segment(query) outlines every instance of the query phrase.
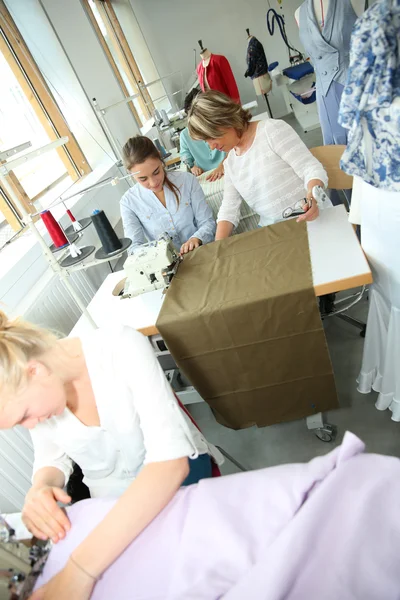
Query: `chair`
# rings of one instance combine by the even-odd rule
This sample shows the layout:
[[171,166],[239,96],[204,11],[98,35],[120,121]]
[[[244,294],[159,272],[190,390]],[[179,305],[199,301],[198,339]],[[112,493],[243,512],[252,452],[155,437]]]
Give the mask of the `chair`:
[[[313,155],[324,167],[328,176],[328,188],[334,190],[342,191],[347,190],[351,190],[353,185],[353,177],[341,170],[340,165],[340,160],[346,147],[345,145],[328,145],[311,148],[310,151]],[[366,324],[359,320],[344,313],[361,300],[366,289],[363,285],[361,291],[336,301],[331,301],[332,306],[332,310],[328,312],[322,310],[321,315],[323,318],[336,316],[360,329],[360,335],[365,338]],[[349,204],[346,196],[344,193],[346,209],[349,210]],[[324,307],[324,302],[320,302],[320,306]]]

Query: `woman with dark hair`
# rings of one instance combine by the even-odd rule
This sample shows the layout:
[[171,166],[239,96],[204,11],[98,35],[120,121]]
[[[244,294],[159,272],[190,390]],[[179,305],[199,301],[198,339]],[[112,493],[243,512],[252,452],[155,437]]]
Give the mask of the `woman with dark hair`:
[[[224,161],[226,157],[226,153],[222,152],[217,149],[211,149],[207,143],[203,140],[196,140],[191,138],[187,127],[180,133],[180,156],[182,161],[189,166],[191,172],[196,176],[200,176],[204,172],[211,171],[206,178],[209,181],[216,181],[224,176]],[[189,114],[192,103],[200,92],[196,87],[185,96],[184,107],[186,114]]]
[[155,240],[165,232],[170,235],[177,249],[183,254],[214,240],[216,225],[210,208],[206,202],[204,194],[194,175],[185,172],[177,171],[167,174],[157,148],[150,139],[144,136],[137,136],[129,139],[123,149],[123,156],[126,169],[132,173],[138,184],[128,190],[121,199],[121,213],[125,235],[133,241],[129,253],[147,241]]

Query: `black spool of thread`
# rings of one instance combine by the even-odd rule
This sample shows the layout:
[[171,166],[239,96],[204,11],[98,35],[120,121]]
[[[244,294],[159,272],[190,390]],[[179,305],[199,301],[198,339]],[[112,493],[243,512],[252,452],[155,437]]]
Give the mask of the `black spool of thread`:
[[106,254],[111,254],[116,252],[122,248],[122,243],[113,229],[108,219],[103,210],[95,210],[92,215],[92,222],[95,228],[101,242],[103,249]]

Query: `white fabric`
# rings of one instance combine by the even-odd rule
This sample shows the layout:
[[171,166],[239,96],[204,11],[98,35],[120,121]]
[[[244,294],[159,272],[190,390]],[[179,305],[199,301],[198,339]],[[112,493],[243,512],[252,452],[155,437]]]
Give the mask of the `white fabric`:
[[211,452],[204,438],[179,407],[148,340],[134,329],[124,326],[111,331],[99,329],[81,340],[100,418],[100,427],[87,427],[67,409],[61,414],[37,425],[31,433],[35,451],[34,473],[42,467],[53,466],[61,469],[67,481],[71,471],[71,458],[83,469],[85,483],[89,488],[92,497],[108,496],[115,497],[124,492],[145,464],[175,459],[186,456],[194,459],[200,454]]
[[313,179],[321,179],[327,186],[328,178],[323,166],[313,156],[291,126],[282,120],[268,119],[259,122],[253,144],[243,155],[237,156],[234,150],[230,151],[224,164],[225,174],[225,185],[223,202],[218,215],[218,221],[228,221],[237,226],[240,216],[240,205],[243,198],[260,217],[260,225],[265,226],[281,221],[283,211],[305,197],[308,182]]
[[353,179],[353,185],[351,199],[349,215],[349,222],[356,225],[361,225],[361,206],[362,184],[363,180],[356,176]]
[[380,411],[389,408],[392,412],[392,419],[400,422],[400,193],[380,190],[359,179],[361,191],[361,227],[362,245],[370,264],[374,279],[374,283],[370,292],[370,303],[362,366],[358,381],[358,390],[363,393],[369,393],[372,389],[380,393],[376,405]]

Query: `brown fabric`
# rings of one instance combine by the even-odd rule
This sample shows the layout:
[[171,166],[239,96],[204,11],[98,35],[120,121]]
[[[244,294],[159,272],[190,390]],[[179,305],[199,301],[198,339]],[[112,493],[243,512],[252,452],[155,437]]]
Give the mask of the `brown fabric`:
[[176,362],[203,398],[211,406],[218,421],[224,425],[237,429],[254,425],[263,426],[296,419],[318,412],[338,407],[332,368],[313,287],[306,226],[291,220],[203,246],[186,256],[170,286],[157,322],[157,326]]

